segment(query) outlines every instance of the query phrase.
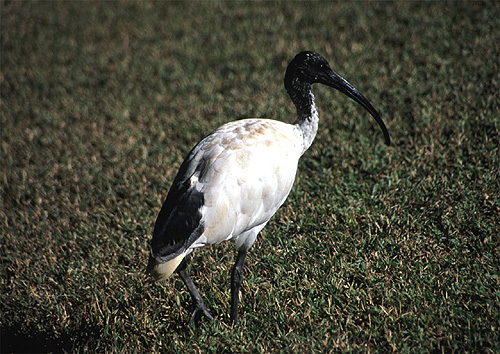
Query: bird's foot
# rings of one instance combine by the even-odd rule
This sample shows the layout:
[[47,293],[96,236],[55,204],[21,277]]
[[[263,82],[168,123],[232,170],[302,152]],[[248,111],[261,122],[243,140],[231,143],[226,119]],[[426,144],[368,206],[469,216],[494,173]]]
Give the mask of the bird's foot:
[[202,302],[203,303],[196,304],[196,306],[193,312],[190,320],[188,324],[192,327],[196,327],[195,326],[203,316],[207,318],[211,321],[213,321],[213,317],[212,316],[209,312],[204,303]]

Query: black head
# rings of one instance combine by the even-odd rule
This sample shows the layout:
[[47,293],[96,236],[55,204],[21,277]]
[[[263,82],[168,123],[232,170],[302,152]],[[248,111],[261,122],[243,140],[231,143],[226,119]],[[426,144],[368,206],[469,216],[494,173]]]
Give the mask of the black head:
[[[326,59],[317,53],[309,51],[301,52],[295,56],[286,69],[285,80],[285,87],[288,91],[287,85],[291,85],[293,80],[297,80],[294,83],[307,84],[311,85],[317,83],[328,85],[328,78],[333,71]],[[286,80],[287,76],[291,80]]]
[[332,87],[336,89],[360,104],[373,116],[381,128],[387,145],[390,145],[390,138],[384,123],[379,114],[366,98],[355,88],[339,75],[332,70],[328,62],[320,55],[314,52],[308,51],[303,51],[295,56],[295,57],[289,64],[286,71],[284,83],[287,91],[293,99],[294,96],[293,91],[299,91],[310,90],[310,86],[315,83],[320,83]]
[[[328,62],[320,55],[314,52],[308,51],[303,51],[295,56],[295,57],[288,65],[285,77],[285,86],[292,84],[293,78],[302,84],[307,84],[311,85],[315,83],[325,83],[328,77],[330,72],[333,72]],[[290,80],[286,81],[287,76]]]

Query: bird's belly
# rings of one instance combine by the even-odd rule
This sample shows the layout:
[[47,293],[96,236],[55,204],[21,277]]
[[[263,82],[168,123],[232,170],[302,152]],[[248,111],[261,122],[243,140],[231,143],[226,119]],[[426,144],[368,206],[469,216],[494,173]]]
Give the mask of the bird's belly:
[[[285,144],[266,146],[261,144],[250,148],[243,148],[233,152],[220,154],[211,164],[206,174],[199,179],[197,188],[204,194],[204,204],[201,210],[204,232],[192,247],[199,247],[208,244],[213,244],[241,236],[243,238],[249,237],[255,239],[256,235],[282,204],[288,195],[294,182],[300,151]],[[245,241],[238,239],[238,244]]]
[[285,200],[291,189],[295,176],[296,168],[288,174],[277,173],[269,178],[261,178],[256,181],[248,178],[244,181],[238,178],[226,179],[217,189],[211,189],[209,193],[205,194],[205,204],[202,208],[202,221],[204,225],[204,231],[199,240],[201,243],[208,244],[218,243],[238,236],[268,221]]

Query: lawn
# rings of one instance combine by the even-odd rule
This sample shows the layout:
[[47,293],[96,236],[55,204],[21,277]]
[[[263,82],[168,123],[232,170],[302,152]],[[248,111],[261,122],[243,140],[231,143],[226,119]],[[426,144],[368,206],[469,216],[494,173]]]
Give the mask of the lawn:
[[[321,352],[500,352],[500,3],[496,2],[113,2],[1,1],[0,258],[1,352],[31,352],[298,353]],[[361,107],[328,87],[313,87],[321,118],[317,139],[300,161],[298,175],[289,198],[265,228],[247,257],[241,294],[239,327],[229,327],[229,272],[236,256],[231,242],[198,250],[190,256],[189,270],[216,321],[189,328],[190,296],[177,275],[158,284],[144,276],[154,221],[182,160],[194,144],[222,123],[247,117],[265,117],[293,123],[296,112],[282,85],[286,64],[305,48],[320,53],[380,111],[394,143],[388,148],[377,125]]]

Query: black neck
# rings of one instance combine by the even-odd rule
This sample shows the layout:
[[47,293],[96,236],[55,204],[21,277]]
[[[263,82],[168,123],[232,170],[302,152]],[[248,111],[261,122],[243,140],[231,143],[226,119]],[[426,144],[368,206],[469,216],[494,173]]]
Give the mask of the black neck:
[[289,95],[297,110],[298,119],[302,120],[310,118],[312,109],[314,105],[314,99],[312,95],[312,89],[309,83],[300,82],[296,77],[292,79],[288,73],[285,77],[285,87]]
[[288,71],[285,77],[285,87],[289,95],[297,110],[297,119],[294,124],[299,128],[302,133],[303,140],[302,144],[304,153],[312,143],[316,135],[318,127],[319,118],[312,91],[311,84],[302,82],[296,77],[292,77]]

